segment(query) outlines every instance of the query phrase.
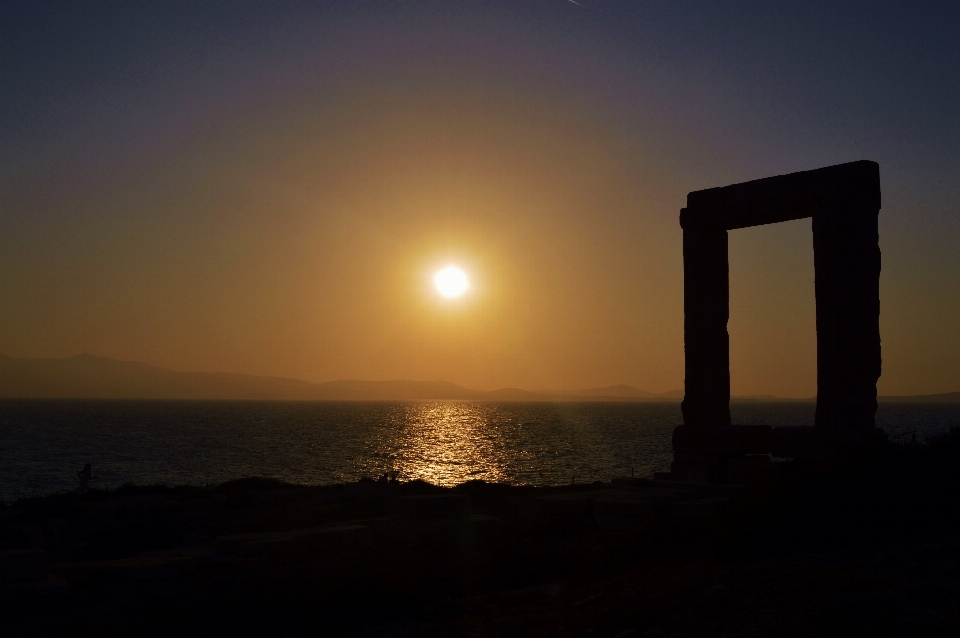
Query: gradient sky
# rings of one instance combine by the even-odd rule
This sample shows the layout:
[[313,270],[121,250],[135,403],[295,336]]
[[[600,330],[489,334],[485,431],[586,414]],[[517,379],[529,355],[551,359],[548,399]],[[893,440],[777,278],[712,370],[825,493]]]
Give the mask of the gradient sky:
[[[626,383],[654,392],[683,388],[681,209],[688,191],[861,159],[879,161],[884,204],[880,219],[882,395],[960,391],[960,3],[721,2],[375,3],[110,2],[0,3],[0,352],[17,357],[64,357],[84,352],[187,370],[224,371],[311,379],[444,379],[472,387],[576,388]],[[812,230],[808,220],[730,232],[731,375],[734,394],[815,395],[815,359]],[[451,262],[463,266],[474,284],[466,298],[444,301],[429,287],[432,273]]]

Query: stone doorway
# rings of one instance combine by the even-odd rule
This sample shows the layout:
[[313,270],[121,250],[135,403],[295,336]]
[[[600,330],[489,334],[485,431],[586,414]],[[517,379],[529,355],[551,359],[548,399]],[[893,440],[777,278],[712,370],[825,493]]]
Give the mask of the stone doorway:
[[[878,216],[881,205],[878,163],[860,161],[689,193],[679,221],[683,231],[684,287],[685,396],[681,407],[684,422],[673,434],[674,459],[670,479],[718,482],[752,482],[768,471],[770,450],[779,456],[820,458],[834,455],[882,435],[875,427],[876,384],[881,372],[879,321],[879,282],[881,259],[878,238]],[[733,426],[730,419],[728,236],[730,230],[812,217],[815,279],[817,346],[817,404],[814,428],[771,428],[765,425]]]

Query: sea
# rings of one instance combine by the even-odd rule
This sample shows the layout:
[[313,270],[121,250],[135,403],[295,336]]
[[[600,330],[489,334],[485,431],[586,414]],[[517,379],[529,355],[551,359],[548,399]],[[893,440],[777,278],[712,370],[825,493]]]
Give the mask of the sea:
[[[9,503],[18,499],[74,490],[77,472],[90,462],[97,477],[94,487],[115,488],[126,483],[209,486],[244,477],[269,477],[296,484],[317,485],[349,482],[390,472],[405,481],[419,479],[448,487],[474,479],[511,484],[556,485],[633,476],[641,477],[670,469],[672,432],[682,421],[679,402],[506,403],[455,401],[384,402],[288,402],[57,400],[0,400],[0,500]],[[880,403],[876,421],[893,440],[925,439],[960,425],[960,404],[904,403]],[[813,425],[815,403],[811,401],[760,402],[736,400],[730,404],[733,421],[740,424]]]

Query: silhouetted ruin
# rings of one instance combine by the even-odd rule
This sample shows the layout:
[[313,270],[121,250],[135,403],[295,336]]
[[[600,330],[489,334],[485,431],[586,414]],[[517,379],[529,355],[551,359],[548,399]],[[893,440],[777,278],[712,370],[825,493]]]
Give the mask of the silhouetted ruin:
[[[876,383],[881,373],[879,322],[879,281],[881,261],[878,239],[878,215],[881,204],[878,163],[861,161],[689,193],[679,219],[683,232],[684,276],[685,396],[682,405],[684,424],[675,430],[673,440],[675,456],[671,474],[674,479],[722,482],[748,482],[769,470],[769,453],[796,458],[825,458],[859,447],[883,434],[875,428]],[[815,272],[818,388],[815,428],[772,428],[763,425],[731,426],[728,319],[729,315],[728,230],[812,217]]]

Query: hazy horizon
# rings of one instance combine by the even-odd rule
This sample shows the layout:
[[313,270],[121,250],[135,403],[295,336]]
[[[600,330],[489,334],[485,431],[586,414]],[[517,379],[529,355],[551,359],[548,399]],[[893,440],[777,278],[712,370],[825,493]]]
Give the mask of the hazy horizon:
[[[581,388],[517,388],[500,386],[491,388],[475,388],[463,386],[445,379],[419,379],[401,378],[379,379],[338,379],[314,380],[292,377],[248,375],[244,373],[232,373],[219,370],[181,370],[156,365],[150,362],[113,359],[86,352],[62,358],[15,358],[0,352],[0,364],[6,356],[8,360],[47,363],[74,361],[85,359],[90,359],[100,362],[106,361],[114,363],[143,365],[167,372],[173,372],[178,374],[227,375],[249,376],[255,379],[272,379],[303,382],[315,385],[328,385],[340,383],[409,383],[426,384],[437,383],[454,385],[470,391],[489,392],[500,390],[520,389],[526,392],[547,394],[554,393],[574,393],[597,391],[618,388],[633,390],[654,396],[671,395],[671,399],[680,397],[682,390],[678,388],[661,393],[652,393],[643,389],[620,383],[599,387]],[[0,397],[4,396],[4,377],[0,374]]]
[[[960,9],[955,5],[792,3],[573,3],[564,1],[526,3],[436,3],[130,4],[6,3],[0,7],[0,339],[0,351],[12,357],[61,358],[85,352],[182,371],[226,372],[309,380],[382,379],[444,380],[469,388],[582,389],[624,384],[656,394],[683,388],[683,270],[679,212],[690,191],[867,158],[880,164],[882,395],[933,394],[960,390],[960,129]],[[730,232],[730,349],[732,394],[806,398],[816,395],[814,276],[810,219]],[[471,286],[463,297],[444,299],[431,284],[435,272],[451,264],[464,269]]]
[[[314,381],[290,377],[257,376],[219,371],[175,370],[137,361],[123,361],[84,353],[60,359],[13,358],[0,352],[0,398],[89,398],[93,399],[128,398],[180,399],[185,398],[257,398],[265,400],[438,400],[521,401],[681,401],[685,392],[681,389],[655,393],[623,383],[599,387],[579,388],[519,388],[515,387],[471,388],[442,379],[337,379]],[[925,399],[953,402],[960,401],[960,390],[954,392],[914,395],[879,395],[878,399]],[[817,396],[796,397],[732,394],[731,400],[815,401]],[[30,364],[18,368],[16,362]]]

